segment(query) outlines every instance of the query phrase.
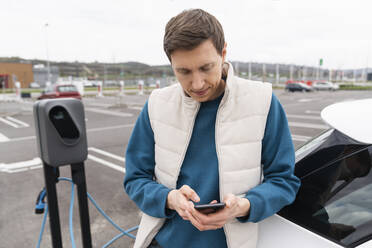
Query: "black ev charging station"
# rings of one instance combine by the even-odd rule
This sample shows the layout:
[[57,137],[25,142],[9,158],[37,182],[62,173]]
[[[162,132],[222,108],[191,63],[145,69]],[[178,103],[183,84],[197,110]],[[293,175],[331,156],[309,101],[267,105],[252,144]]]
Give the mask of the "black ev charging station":
[[53,248],[62,248],[62,240],[56,186],[58,179],[60,166],[70,165],[72,178],[73,183],[77,185],[82,240],[84,248],[92,248],[86,184],[84,162],[87,158],[88,153],[87,148],[87,141],[84,108],[80,100],[67,98],[63,99],[52,99],[37,101],[34,105],[33,111],[35,123],[38,151],[43,164],[48,207],[49,209],[49,219]]

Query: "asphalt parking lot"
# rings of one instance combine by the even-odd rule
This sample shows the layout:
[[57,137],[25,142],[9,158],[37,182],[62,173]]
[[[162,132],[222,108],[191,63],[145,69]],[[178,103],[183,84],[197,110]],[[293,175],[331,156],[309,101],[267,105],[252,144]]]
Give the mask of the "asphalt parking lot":
[[[20,248],[36,246],[42,219],[42,215],[34,214],[35,203],[37,195],[44,185],[43,173],[37,153],[31,101],[23,103],[0,101],[0,219],[0,247],[7,247]],[[85,163],[88,191],[109,216],[120,226],[125,229],[138,225],[140,216],[138,208],[129,199],[123,189],[123,179],[125,171],[125,150],[133,127],[137,117],[147,99],[148,95],[127,95],[125,96],[112,96],[100,98],[90,97],[84,99],[88,139],[88,147],[89,156]],[[294,144],[297,148],[329,127],[321,120],[320,113],[323,108],[335,102],[368,98],[372,97],[372,91],[348,91],[297,93],[288,93],[283,90],[274,90],[275,93],[281,102],[287,114]],[[100,247],[119,233],[102,217],[90,203],[90,218],[93,243],[93,247]],[[70,247],[70,243],[68,224],[68,211],[70,195],[70,184],[61,181],[57,186],[58,192],[63,241],[66,247]],[[75,200],[74,228],[76,244],[81,247],[79,227],[78,208]],[[134,242],[129,238],[123,237],[110,247],[128,247]],[[42,247],[51,247],[48,225],[43,237]],[[61,176],[70,177],[70,168],[66,166],[61,168]]]

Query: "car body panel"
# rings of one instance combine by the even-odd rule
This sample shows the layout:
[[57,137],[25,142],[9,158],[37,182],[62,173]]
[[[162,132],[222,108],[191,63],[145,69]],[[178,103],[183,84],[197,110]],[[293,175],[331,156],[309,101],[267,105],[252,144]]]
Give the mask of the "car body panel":
[[259,223],[259,236],[258,241],[257,248],[267,248],[283,246],[287,248],[312,248],[316,247],[329,248],[338,248],[343,247],[310,231],[282,217],[278,215],[274,215],[264,220]]
[[277,214],[259,222],[259,233],[258,248],[269,248],[278,246],[307,248],[312,247],[333,248],[337,247],[360,248],[372,248],[372,134],[371,130],[372,124],[372,99],[357,100],[359,101],[337,103],[326,107],[321,113],[322,119],[332,127],[312,139],[296,150],[296,158],[295,175],[301,179],[301,186],[294,202],[280,210]]
[[348,136],[349,137],[360,142],[368,144],[372,144],[372,99],[364,99],[360,100],[338,103],[328,106],[321,111],[321,117],[327,124]]
[[368,241],[358,246],[358,248],[372,248],[372,240]]
[[[302,151],[308,154],[298,161],[295,168],[295,175],[301,179],[301,186],[294,202],[284,208],[277,214],[296,225],[306,228],[317,236],[322,237],[337,245],[345,245],[345,247],[356,247],[372,239],[372,146],[359,143],[347,137],[341,132],[334,130],[323,143],[317,146],[308,145],[310,152]],[[335,247],[326,245],[320,246],[314,245],[314,247]],[[318,242],[316,238],[313,242]],[[311,143],[318,140],[314,139]]]

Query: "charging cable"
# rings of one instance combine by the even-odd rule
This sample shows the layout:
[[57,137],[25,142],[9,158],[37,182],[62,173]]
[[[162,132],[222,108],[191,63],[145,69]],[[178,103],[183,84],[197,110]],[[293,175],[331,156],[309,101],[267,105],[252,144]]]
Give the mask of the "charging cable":
[[[120,238],[124,236],[127,236],[133,239],[137,237],[130,233],[138,229],[138,225],[126,230],[123,229],[119,226],[106,214],[89,193],[87,193],[88,199],[92,202],[95,207],[115,228],[121,232],[121,233],[117,235],[103,246],[101,248],[106,248]],[[42,214],[44,211],[44,214],[40,231],[37,246],[35,247],[40,248],[41,243],[43,234],[45,227],[48,211],[48,206],[46,202],[45,203],[46,191],[44,187],[37,197],[35,212],[37,214]],[[69,211],[69,225],[70,237],[72,248],[76,248],[73,230],[73,213],[75,185],[70,178],[63,177],[59,177],[57,181],[66,181],[71,183],[71,193]]]

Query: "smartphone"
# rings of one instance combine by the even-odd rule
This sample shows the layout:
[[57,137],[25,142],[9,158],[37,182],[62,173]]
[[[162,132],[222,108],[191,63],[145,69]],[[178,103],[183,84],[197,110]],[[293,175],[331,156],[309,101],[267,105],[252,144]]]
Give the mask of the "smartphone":
[[225,203],[212,203],[214,204],[209,204],[195,205],[194,208],[199,211],[203,213],[210,213],[217,212],[219,210],[223,209],[225,207]]

